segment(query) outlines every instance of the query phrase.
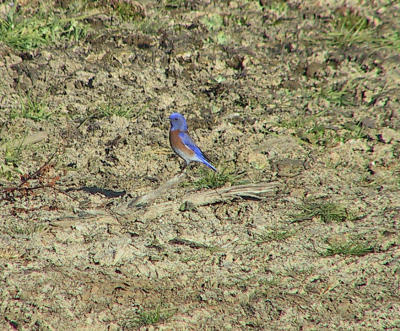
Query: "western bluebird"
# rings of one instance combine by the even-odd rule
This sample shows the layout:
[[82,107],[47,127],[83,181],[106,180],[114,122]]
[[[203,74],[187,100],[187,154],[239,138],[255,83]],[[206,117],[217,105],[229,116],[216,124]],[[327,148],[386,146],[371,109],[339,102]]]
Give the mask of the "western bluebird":
[[189,135],[186,121],[183,115],[176,113],[172,113],[169,118],[171,125],[169,134],[169,138],[171,146],[175,153],[183,159],[186,163],[183,168],[184,169],[193,161],[201,162],[216,172],[217,170],[204,155],[200,149],[194,142]]

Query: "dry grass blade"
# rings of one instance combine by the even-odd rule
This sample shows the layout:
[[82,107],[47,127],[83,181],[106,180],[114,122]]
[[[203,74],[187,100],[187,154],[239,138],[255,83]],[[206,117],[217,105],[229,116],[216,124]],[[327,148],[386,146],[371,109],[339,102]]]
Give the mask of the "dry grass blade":
[[270,182],[268,183],[264,183],[248,184],[232,186],[227,188],[223,188],[215,190],[204,191],[190,195],[186,200],[187,202],[197,206],[212,204],[220,202],[228,201],[240,198],[245,199],[253,199],[260,200],[266,197],[276,195],[280,188],[281,188],[281,184],[278,182]]

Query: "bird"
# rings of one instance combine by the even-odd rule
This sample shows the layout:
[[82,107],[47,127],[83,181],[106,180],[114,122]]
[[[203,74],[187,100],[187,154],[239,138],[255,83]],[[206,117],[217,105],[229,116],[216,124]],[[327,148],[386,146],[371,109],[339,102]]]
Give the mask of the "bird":
[[214,171],[218,170],[212,165],[210,160],[206,157],[200,149],[195,143],[189,135],[186,121],[183,115],[179,113],[172,113],[169,117],[170,123],[171,125],[169,133],[169,138],[171,147],[176,154],[183,159],[186,163],[183,168],[182,171],[193,161],[201,162],[202,163]]

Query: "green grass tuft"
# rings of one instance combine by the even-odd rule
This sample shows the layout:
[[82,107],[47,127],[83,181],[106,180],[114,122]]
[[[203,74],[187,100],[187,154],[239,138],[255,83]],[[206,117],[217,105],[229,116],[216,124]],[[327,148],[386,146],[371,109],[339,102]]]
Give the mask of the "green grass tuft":
[[282,119],[277,124],[278,126],[293,130],[292,134],[307,143],[318,146],[327,147],[335,146],[339,143],[343,143],[351,139],[364,139],[368,138],[364,128],[362,127],[360,123],[350,122],[347,123],[334,125],[331,123],[324,124],[320,119],[322,112],[321,114],[311,115],[299,115],[295,118],[291,118],[288,120]]
[[47,225],[45,224],[37,224],[33,223],[31,224],[24,224],[26,225],[21,224],[17,224],[9,225],[5,232],[11,236],[13,237],[17,236],[21,236],[28,237],[33,235],[34,233],[43,232],[47,230]]
[[18,167],[13,165],[6,162],[0,164],[0,178],[5,180],[10,181],[18,177],[18,175],[20,175],[23,173],[22,172]]
[[352,221],[358,218],[354,213],[348,211],[348,209],[341,205],[335,203],[329,202],[324,202],[310,201],[296,207],[301,211],[299,213],[292,215],[293,219],[292,218],[291,222],[297,222],[312,219],[316,217],[320,219],[323,223],[336,222]]
[[39,47],[46,46],[62,41],[70,40],[77,41],[86,36],[87,30],[86,26],[78,19],[74,18],[61,18],[56,16],[50,12],[39,11],[32,16],[28,16],[15,6],[12,6],[4,19],[0,19],[0,40],[10,46],[18,50],[31,50]]
[[21,141],[15,140],[9,140],[4,143],[0,145],[0,149],[1,153],[0,154],[4,162],[0,163],[0,178],[4,178],[7,180],[11,180],[18,176],[22,174],[22,171],[18,168],[22,161],[22,154],[24,147],[24,139],[19,140]]
[[355,99],[354,95],[356,86],[348,86],[351,85],[350,81],[343,86],[331,86],[322,87],[317,96],[322,98],[326,100],[331,104],[335,106],[341,106],[345,107],[348,106],[355,106]]
[[[331,31],[328,32],[325,39],[329,44],[330,46],[342,48],[348,48],[356,45],[363,46],[367,46],[374,49],[384,48],[398,50],[400,49],[400,35],[398,31],[394,31],[387,34],[381,35],[377,29],[370,24],[366,18],[354,13],[347,13],[346,15],[340,14],[335,17],[331,20]],[[310,40],[312,42],[316,42],[311,40]]]
[[134,112],[134,108],[131,107],[126,105],[119,105],[105,104],[100,106],[97,110],[95,118],[105,118],[112,117],[113,115],[121,117],[124,117],[129,119],[135,117],[136,113]]
[[350,240],[345,242],[341,242],[329,243],[329,247],[326,248],[326,251],[321,254],[323,256],[344,255],[342,256],[363,256],[374,251],[373,247],[372,247],[366,243]]
[[286,15],[289,9],[289,7],[286,1],[280,0],[276,0],[272,1],[268,1],[268,5],[264,6],[261,6],[268,10],[275,13],[276,15],[281,16]]
[[226,168],[220,171],[215,172],[207,169],[200,168],[199,171],[202,176],[201,178],[195,181],[191,184],[198,189],[207,188],[218,188],[224,186],[226,183],[237,184],[239,180],[242,176],[242,174],[238,174],[231,170]]
[[18,164],[21,160],[22,149],[23,143],[23,139],[21,139],[20,143],[16,144],[13,142],[6,143],[4,147],[4,159],[6,164],[11,164],[15,166],[19,165]]
[[350,47],[355,44],[361,44],[366,43],[372,41],[374,35],[373,30],[369,25],[367,19],[364,17],[359,16],[355,14],[350,14],[346,15],[339,15],[335,17],[332,21],[332,29],[327,35],[327,39],[329,43],[333,46],[342,47]]
[[120,16],[122,20],[127,21],[131,21],[139,18],[143,18],[145,16],[144,7],[140,6],[138,2],[123,0],[112,0],[111,2],[113,10]]
[[136,316],[129,318],[126,322],[124,326],[128,328],[138,327],[143,326],[154,325],[161,322],[165,321],[169,318],[174,314],[174,311],[170,310],[161,310],[160,307],[155,308],[157,309],[145,311],[147,310],[140,310],[137,314]]
[[282,241],[290,237],[294,234],[294,232],[285,230],[270,230],[266,232],[261,234],[257,234],[256,237],[256,244],[262,244],[267,242],[276,241]]
[[208,31],[219,31],[224,25],[223,17],[217,13],[213,14],[211,14],[204,16],[200,19],[200,22],[206,27]]
[[44,101],[39,99],[39,97],[34,97],[29,94],[27,94],[25,98],[21,97],[20,100],[20,109],[12,111],[10,115],[10,119],[20,118],[24,118],[31,119],[35,121],[40,121],[49,119],[51,115]]

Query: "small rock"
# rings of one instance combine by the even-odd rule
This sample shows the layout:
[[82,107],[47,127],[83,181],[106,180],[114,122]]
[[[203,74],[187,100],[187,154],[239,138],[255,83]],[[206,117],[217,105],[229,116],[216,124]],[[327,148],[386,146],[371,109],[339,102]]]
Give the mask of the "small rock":
[[283,177],[293,177],[300,174],[304,169],[304,161],[299,159],[285,159],[281,160],[278,160],[273,162],[273,169],[277,172],[278,176]]
[[116,331],[120,330],[119,326],[117,324],[111,323],[108,327],[108,331]]
[[30,78],[27,75],[23,74],[19,76],[17,80],[17,87],[22,90],[25,91],[29,91],[32,87],[32,82]]
[[296,90],[301,88],[301,84],[297,81],[289,80],[281,83],[281,86],[289,90]]
[[263,169],[268,165],[268,161],[267,156],[261,153],[251,153],[248,157],[248,162],[253,165],[256,169]]
[[365,117],[365,118],[361,120],[361,123],[362,127],[367,128],[376,128],[376,123],[375,119],[374,119],[370,117]]
[[397,131],[390,128],[383,128],[383,129],[380,135],[382,141],[389,144],[389,143],[396,142],[400,141],[400,132]]
[[321,75],[322,70],[324,69],[324,65],[320,63],[315,62],[308,64],[306,71],[306,76],[309,78],[313,78]]

